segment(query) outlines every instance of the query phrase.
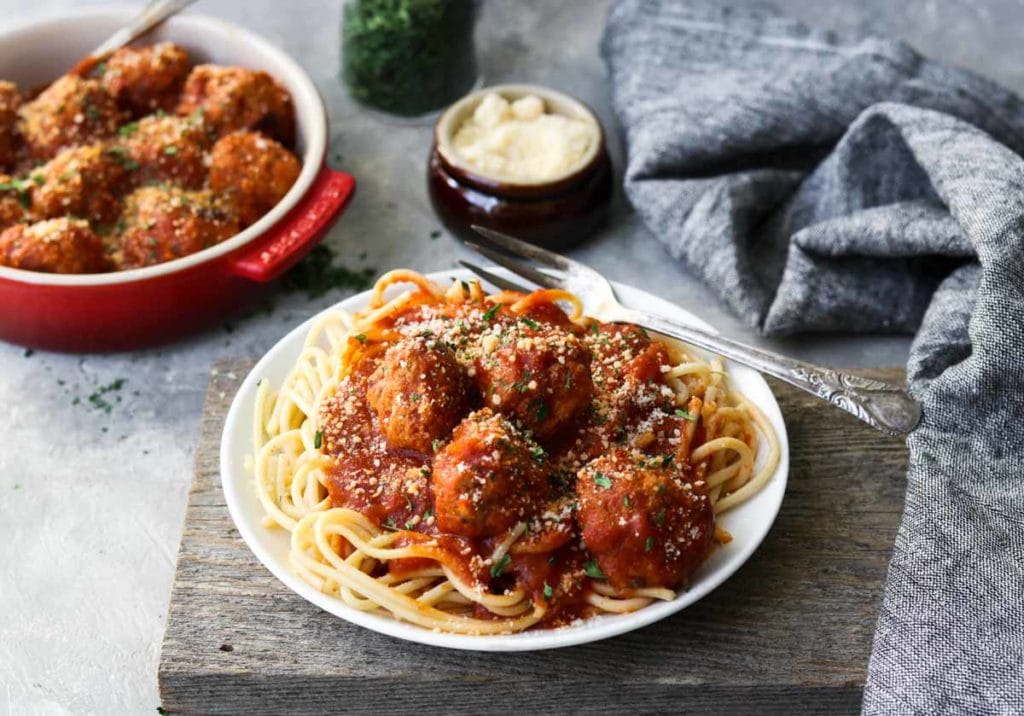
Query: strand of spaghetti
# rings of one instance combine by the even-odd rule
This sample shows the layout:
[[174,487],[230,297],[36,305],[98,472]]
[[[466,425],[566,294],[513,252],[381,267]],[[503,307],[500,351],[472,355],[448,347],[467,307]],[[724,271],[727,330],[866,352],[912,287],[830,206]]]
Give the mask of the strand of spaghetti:
[[368,304],[370,308],[377,308],[384,305],[384,292],[392,285],[403,283],[411,283],[417,286],[421,292],[438,301],[443,297],[443,293],[435,283],[420,273],[407,269],[396,269],[386,273],[378,279],[372,290]]
[[515,590],[503,595],[487,594],[479,586],[467,584],[439,558],[439,552],[429,544],[413,544],[399,548],[388,547],[402,532],[391,532],[392,538],[384,543],[370,541],[366,535],[374,535],[375,529],[367,519],[357,512],[343,508],[336,508],[319,513],[320,519],[314,527],[318,530],[323,530],[338,534],[359,551],[383,562],[395,559],[412,558],[423,558],[435,560],[439,562],[447,577],[457,590],[469,599],[487,606],[490,610],[500,614],[502,610],[514,609],[523,601],[524,595],[522,591]]
[[713,454],[726,449],[732,450],[738,453],[744,461],[748,461],[752,464],[755,456],[749,445],[739,439],[732,437],[719,437],[704,443],[691,452],[691,460],[694,462],[700,462],[708,458]]
[[659,587],[646,587],[627,590],[627,593],[619,593],[609,584],[596,580],[591,582],[590,587],[593,591],[603,596],[617,598],[633,598],[637,597],[663,600],[669,601],[675,598],[676,594],[673,590]]
[[766,437],[768,446],[768,454],[764,463],[757,472],[743,487],[721,499],[715,506],[717,513],[723,512],[743,502],[762,488],[774,472],[779,460],[781,449],[779,442],[766,417],[758,407],[743,399],[742,404],[749,410],[755,423]]
[[539,303],[553,303],[559,301],[567,303],[572,307],[572,311],[569,315],[570,320],[578,323],[584,320],[582,301],[573,293],[560,289],[542,289],[528,294],[511,305],[510,310],[516,314],[524,313],[532,306]]
[[614,613],[627,613],[635,611],[649,605],[653,600],[645,598],[631,598],[623,599],[603,596],[592,591],[588,591],[585,595],[584,598],[587,603],[605,612]]
[[[484,620],[455,617],[431,606],[423,604],[384,585],[372,577],[340,560],[327,543],[322,528],[324,522],[322,516],[329,513],[312,514],[300,521],[292,535],[292,553],[306,569],[322,577],[333,574],[337,580],[360,592],[397,617],[429,629],[440,629],[461,634],[498,634],[520,631],[537,622],[544,616],[545,608],[538,604],[532,613],[515,619],[495,620]],[[325,565],[307,553],[308,548],[314,548],[330,565]]]
[[521,522],[516,525],[495,549],[491,557],[491,563],[496,564],[502,560],[512,546],[522,535],[525,531],[527,526],[525,522]]

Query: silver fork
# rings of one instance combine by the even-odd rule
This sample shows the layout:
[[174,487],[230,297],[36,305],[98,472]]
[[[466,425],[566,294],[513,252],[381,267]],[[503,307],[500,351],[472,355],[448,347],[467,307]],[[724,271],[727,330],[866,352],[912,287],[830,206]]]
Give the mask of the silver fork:
[[[899,385],[796,360],[697,329],[672,319],[625,307],[617,299],[610,283],[598,272],[579,262],[481,226],[472,226],[473,230],[485,239],[490,247],[466,241],[467,246],[515,274],[545,288],[569,290],[581,298],[589,314],[606,322],[628,322],[667,335],[750,367],[762,373],[773,376],[833,404],[879,430],[890,435],[905,435],[915,428],[921,417],[920,405]],[[465,261],[459,262],[496,287],[519,291],[530,290]],[[530,260],[558,274],[543,272],[506,254]]]

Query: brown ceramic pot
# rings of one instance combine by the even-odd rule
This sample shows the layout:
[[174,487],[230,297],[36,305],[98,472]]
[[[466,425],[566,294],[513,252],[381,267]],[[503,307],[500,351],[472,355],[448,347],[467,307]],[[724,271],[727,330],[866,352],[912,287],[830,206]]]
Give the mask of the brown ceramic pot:
[[[429,196],[435,210],[447,228],[456,235],[472,240],[480,238],[469,228],[472,224],[482,225],[552,249],[563,249],[585,240],[606,222],[613,189],[612,167],[606,147],[603,129],[593,111],[576,99],[544,87],[529,85],[501,85],[482,89],[464,97],[444,112],[437,122],[427,170]],[[494,91],[511,101],[532,93],[544,100],[547,111],[581,119],[591,126],[594,136],[591,148],[578,165],[549,181],[537,183],[517,183],[486,176],[463,161],[452,146],[452,137],[464,121],[471,115],[485,95]]]

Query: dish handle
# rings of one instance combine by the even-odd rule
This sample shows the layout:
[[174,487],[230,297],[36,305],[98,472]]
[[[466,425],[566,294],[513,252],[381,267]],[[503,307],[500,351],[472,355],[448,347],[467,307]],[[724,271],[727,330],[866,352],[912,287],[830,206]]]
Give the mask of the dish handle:
[[230,259],[230,266],[233,273],[258,282],[266,282],[276,279],[293,266],[311,250],[349,202],[355,191],[355,179],[349,174],[333,170],[324,165],[315,178],[308,192],[288,214],[255,242]]

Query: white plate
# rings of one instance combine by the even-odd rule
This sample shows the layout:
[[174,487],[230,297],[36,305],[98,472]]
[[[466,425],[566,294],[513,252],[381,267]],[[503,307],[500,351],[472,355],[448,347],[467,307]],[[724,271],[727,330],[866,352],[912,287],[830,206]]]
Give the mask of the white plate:
[[[734,541],[718,548],[696,573],[690,588],[669,602],[657,602],[630,614],[601,616],[561,628],[495,636],[470,636],[435,632],[382,615],[359,611],[311,587],[291,571],[288,560],[289,532],[267,529],[261,525],[263,514],[251,473],[245,469],[246,456],[253,453],[251,424],[257,380],[264,377],[277,386],[283,381],[300,353],[306,335],[317,316],[299,326],[277,343],[257,364],[243,382],[231,406],[224,429],[221,447],[221,474],[226,503],[240,534],[255,555],[281,582],[308,601],[345,620],[397,638],[447,648],[484,651],[528,651],[576,645],[622,634],[658,621],[705,597],[738,569],[761,543],[774,521],[783,499],[788,472],[789,454],[785,425],[777,403],[764,379],[753,370],[727,362],[726,366],[734,385],[765,413],[778,435],[781,451],[778,467],[766,486],[755,497],[722,515],[718,523],[732,534]],[[707,330],[713,329],[691,313],[638,289],[618,284],[614,288],[624,305],[671,317]],[[344,300],[337,306],[351,312],[366,307],[368,292]],[[450,277],[472,278],[466,270],[435,273],[430,277],[445,286]]]

